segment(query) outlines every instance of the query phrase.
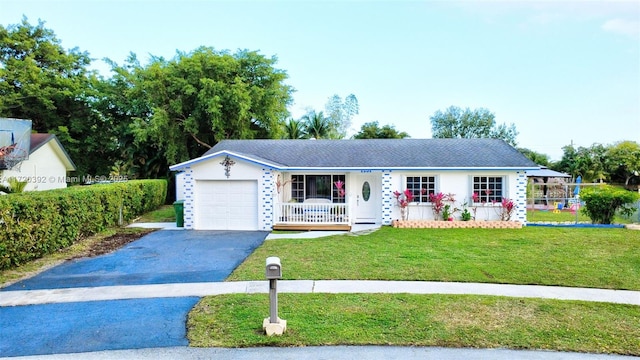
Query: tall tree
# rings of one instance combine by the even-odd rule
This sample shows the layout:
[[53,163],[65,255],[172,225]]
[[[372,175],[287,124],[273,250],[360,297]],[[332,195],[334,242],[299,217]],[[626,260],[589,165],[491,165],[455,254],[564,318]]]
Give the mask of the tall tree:
[[356,134],[354,136],[355,139],[401,139],[409,137],[409,134],[405,132],[398,132],[393,125],[385,125],[380,128],[378,121],[374,121],[366,123],[361,126],[361,130]]
[[100,97],[96,102],[95,106],[111,125],[109,131],[104,133],[109,135],[109,145],[107,149],[113,153],[113,165],[117,166],[119,174],[135,178],[159,178],[166,177],[168,170],[168,163],[160,150],[158,145],[152,141],[137,141],[134,132],[134,119],[148,119],[152,114],[151,105],[136,87],[137,80],[136,73],[141,67],[135,55],[131,53],[124,66],[119,66],[114,62],[107,60],[112,68],[112,77],[102,83],[100,89]]
[[284,83],[287,77],[284,71],[274,68],[277,58],[267,58],[253,51],[244,50],[232,54],[207,47],[201,47],[190,53],[179,53],[171,61],[156,56],[145,68],[132,66],[135,90],[132,95],[146,99],[151,108],[151,116],[135,119],[134,132],[138,143],[152,141],[170,164],[198,156],[221,140],[228,139],[279,138],[288,113],[287,106],[291,100],[292,88]]
[[600,144],[594,144],[589,147],[580,147],[576,148],[572,145],[563,146],[563,156],[561,160],[551,166],[555,170],[570,174],[574,179],[581,175],[583,181],[588,182],[593,182],[607,179],[609,174],[605,171],[605,160],[606,147]]
[[343,100],[339,95],[335,94],[329,98],[325,106],[325,109],[329,123],[330,128],[329,133],[329,137],[335,139],[341,139],[345,137],[349,128],[350,128],[353,117],[359,113],[359,105],[356,97],[353,93],[349,95]]
[[476,109],[472,111],[468,108],[463,110],[455,106],[451,106],[444,112],[438,110],[430,117],[433,138],[491,138],[502,139],[513,146],[517,145],[516,138],[518,134],[514,124],[507,125],[503,124],[497,125],[495,119],[495,115],[488,110],[483,108]]
[[534,162],[539,165],[546,166],[550,165],[550,161],[548,155],[536,152],[532,150],[525,148],[518,148],[518,151]]
[[631,141],[623,141],[615,144],[608,149],[606,153],[607,159],[607,167],[612,175],[618,176],[623,179],[626,187],[633,176],[640,176],[640,146],[637,142]]
[[21,23],[4,28],[0,25],[0,116],[32,120],[32,129],[37,132],[56,133],[77,166],[79,174],[94,174],[102,168],[109,168],[108,160],[101,152],[105,144],[104,134],[110,127],[92,106],[94,99],[99,96],[96,88],[100,81],[93,72],[89,71],[90,56],[76,48],[69,50],[64,49],[52,30],[46,28],[40,20],[37,25],[31,25],[25,17]]

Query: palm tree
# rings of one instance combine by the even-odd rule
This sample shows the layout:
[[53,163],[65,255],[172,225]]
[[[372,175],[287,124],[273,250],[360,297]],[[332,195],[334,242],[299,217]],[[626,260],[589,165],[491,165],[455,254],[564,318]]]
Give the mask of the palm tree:
[[316,113],[313,109],[305,115],[300,119],[304,122],[304,126],[307,134],[311,137],[317,139],[321,139],[328,138],[330,131],[330,126],[329,119],[324,116],[323,112]]
[[284,138],[289,139],[304,139],[308,136],[304,129],[305,127],[301,120],[295,120],[291,118],[285,123],[285,133]]

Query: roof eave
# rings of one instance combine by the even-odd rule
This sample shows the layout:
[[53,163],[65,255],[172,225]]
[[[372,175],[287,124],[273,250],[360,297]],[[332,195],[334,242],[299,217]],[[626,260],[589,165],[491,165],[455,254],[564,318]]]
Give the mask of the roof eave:
[[261,160],[257,159],[230,151],[224,150],[217,152],[203,156],[184,162],[170,166],[169,169],[172,171],[181,171],[191,166],[195,165],[199,163],[204,162],[217,157],[226,155],[241,159],[253,163],[278,169],[282,168],[282,165]]
[[454,170],[471,171],[486,171],[490,170],[497,171],[518,171],[537,170],[537,167],[492,167],[487,166],[483,167],[282,167],[278,170],[289,171],[355,171],[368,170],[381,171],[385,170],[400,171],[420,171],[418,170],[427,171],[434,171],[445,170],[450,171]]
[[36,151],[41,148],[46,144],[51,143],[54,152],[56,153],[63,163],[67,172],[75,171],[77,169],[75,164],[67,152],[58,138],[54,134],[50,134],[47,138],[35,147],[30,150],[30,154]]

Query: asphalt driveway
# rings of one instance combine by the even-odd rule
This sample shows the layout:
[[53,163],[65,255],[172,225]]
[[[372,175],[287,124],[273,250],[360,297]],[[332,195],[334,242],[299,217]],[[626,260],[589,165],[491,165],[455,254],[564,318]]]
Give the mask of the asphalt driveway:
[[47,289],[125,285],[134,285],[222,281],[250,254],[264,241],[269,232],[239,231],[165,231],[161,230],[149,234],[112,253],[92,258],[85,258],[69,261],[46,271],[32,278],[21,281],[2,289],[2,291]]
[[[188,345],[185,324],[187,314],[200,298],[194,297],[178,298],[159,298],[67,303],[6,307],[0,307],[0,357],[87,352],[105,350],[182,346]],[[88,258],[69,261],[29,279],[17,283],[0,291],[48,289],[121,285],[133,285],[222,281],[250,254],[263,242],[269,232],[191,231],[155,231],[113,253],[93,258]]]

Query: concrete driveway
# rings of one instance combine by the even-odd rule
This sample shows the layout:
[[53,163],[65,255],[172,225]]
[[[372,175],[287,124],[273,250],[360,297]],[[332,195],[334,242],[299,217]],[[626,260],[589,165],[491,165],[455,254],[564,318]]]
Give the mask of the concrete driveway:
[[[129,299],[122,300],[0,307],[0,357],[88,352],[104,350],[181,346],[187,346],[185,322],[187,313],[198,301],[199,297],[179,297],[173,298]],[[160,231],[147,235],[115,252],[97,257],[69,261],[29,279],[14,284],[0,291],[48,289],[121,285],[134,285],[223,281],[237,266],[263,242],[268,232],[194,231]]]

